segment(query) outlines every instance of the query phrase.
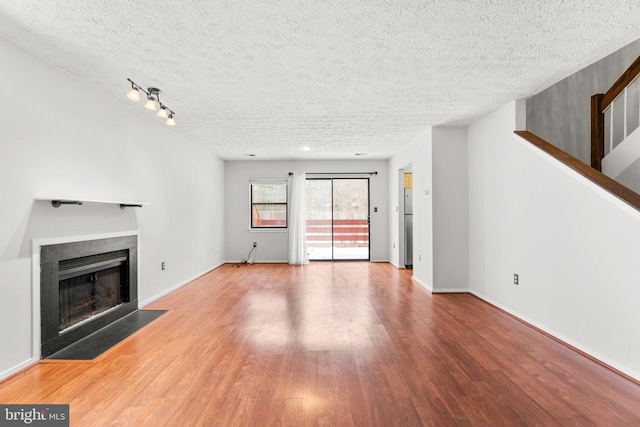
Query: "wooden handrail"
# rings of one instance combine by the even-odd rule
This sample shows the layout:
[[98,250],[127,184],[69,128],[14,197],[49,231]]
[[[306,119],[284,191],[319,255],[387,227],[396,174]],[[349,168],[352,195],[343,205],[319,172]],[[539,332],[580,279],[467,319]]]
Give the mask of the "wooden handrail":
[[625,186],[603,174],[599,171],[593,168],[534,134],[528,131],[515,131],[515,134],[543,151],[592,182],[610,193],[640,212],[640,195]]
[[622,92],[640,73],[640,55],[631,65],[618,79],[604,95],[602,102],[602,111],[604,111]]

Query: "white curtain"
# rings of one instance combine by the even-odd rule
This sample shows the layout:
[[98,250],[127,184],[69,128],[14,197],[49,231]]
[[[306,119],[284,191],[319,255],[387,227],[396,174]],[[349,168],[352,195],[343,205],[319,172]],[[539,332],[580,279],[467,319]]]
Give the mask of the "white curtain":
[[306,180],[305,173],[299,172],[293,172],[291,179],[291,195],[289,205],[288,238],[289,238],[288,253],[288,262],[292,265],[304,265],[309,263],[307,254],[305,222],[305,202],[306,196],[305,192]]

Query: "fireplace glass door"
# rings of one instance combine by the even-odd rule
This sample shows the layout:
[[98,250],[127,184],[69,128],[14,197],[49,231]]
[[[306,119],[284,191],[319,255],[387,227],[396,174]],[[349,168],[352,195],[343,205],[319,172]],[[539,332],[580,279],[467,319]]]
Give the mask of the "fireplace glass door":
[[117,266],[59,281],[59,330],[62,331],[117,306],[120,302],[121,266]]

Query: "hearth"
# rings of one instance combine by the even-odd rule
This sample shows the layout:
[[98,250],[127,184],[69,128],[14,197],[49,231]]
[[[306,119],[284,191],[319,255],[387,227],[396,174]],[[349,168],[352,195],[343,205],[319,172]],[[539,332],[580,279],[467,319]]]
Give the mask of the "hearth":
[[80,340],[123,317],[137,309],[137,236],[127,236],[101,239],[42,246],[41,253],[41,357],[46,357]]

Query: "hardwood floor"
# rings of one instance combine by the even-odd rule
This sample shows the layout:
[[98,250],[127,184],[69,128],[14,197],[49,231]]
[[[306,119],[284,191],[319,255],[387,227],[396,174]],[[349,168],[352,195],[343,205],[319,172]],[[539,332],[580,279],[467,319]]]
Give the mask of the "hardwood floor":
[[586,425],[611,426],[640,425],[640,387],[467,294],[431,295],[410,281],[411,271],[397,270],[389,264],[354,263],[315,263],[305,267],[278,265],[222,266],[146,308],[170,311],[92,362],[42,362],[0,384],[0,404],[70,403],[71,426],[282,426],[329,425],[344,426],[543,425],[547,426]]

